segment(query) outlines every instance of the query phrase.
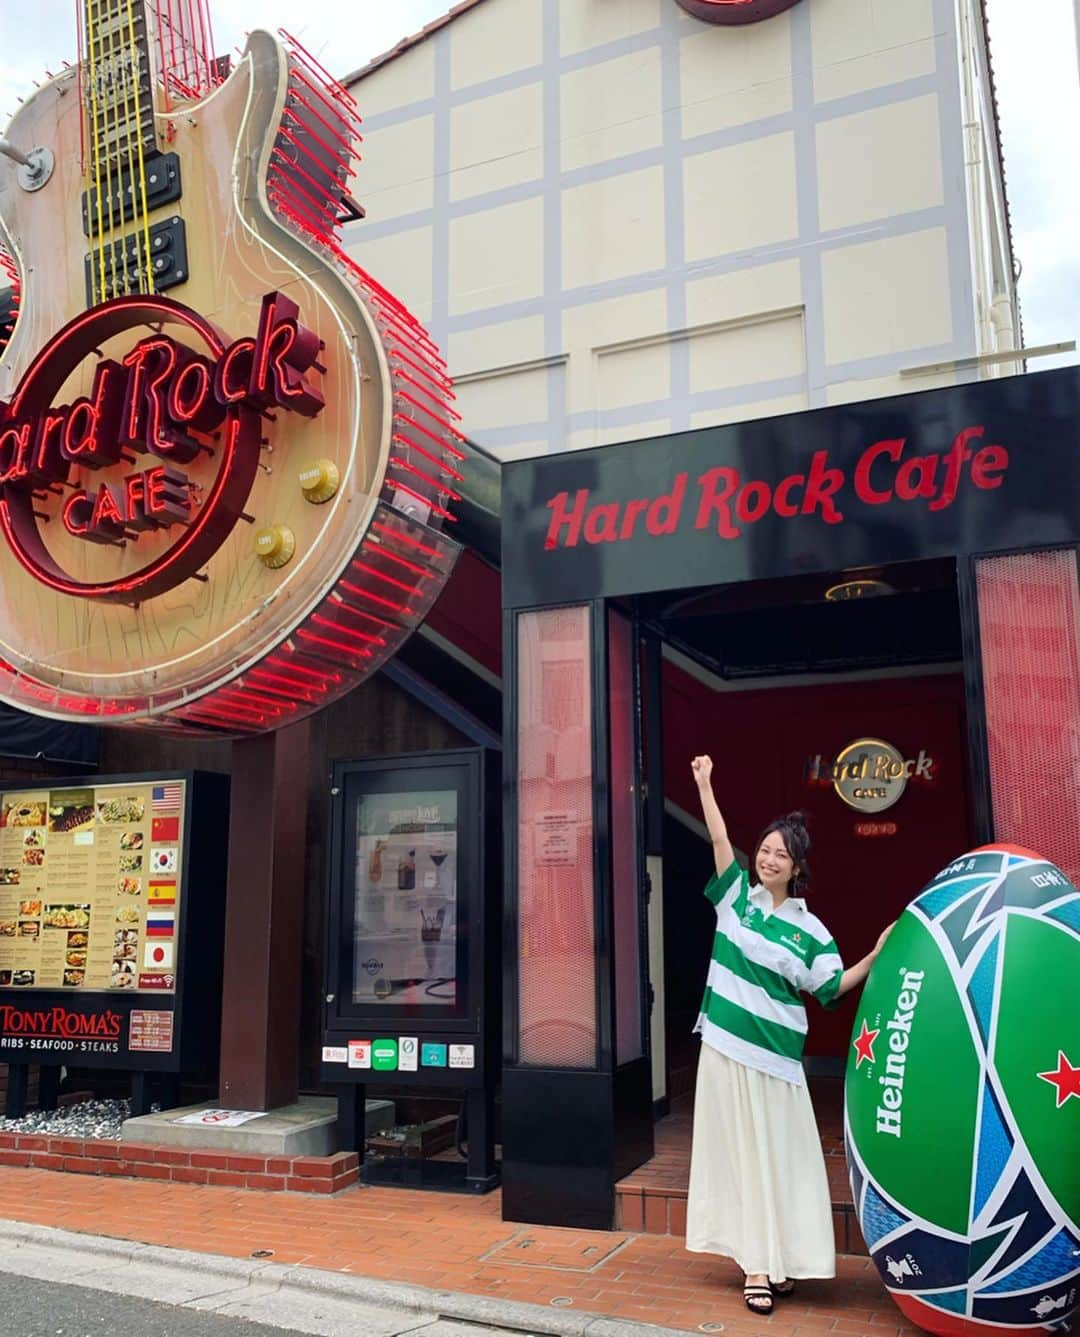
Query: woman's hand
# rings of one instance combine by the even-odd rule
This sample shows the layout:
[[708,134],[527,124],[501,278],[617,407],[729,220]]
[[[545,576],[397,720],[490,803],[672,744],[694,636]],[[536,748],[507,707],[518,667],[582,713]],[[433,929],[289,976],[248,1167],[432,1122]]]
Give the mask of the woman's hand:
[[870,956],[875,958],[878,956],[890,934],[895,926],[895,921],[886,927],[879,936]]
[[693,757],[691,765],[709,838],[713,846],[714,859],[717,875],[723,877],[735,858],[726,826],[711,786],[712,760],[707,754]]

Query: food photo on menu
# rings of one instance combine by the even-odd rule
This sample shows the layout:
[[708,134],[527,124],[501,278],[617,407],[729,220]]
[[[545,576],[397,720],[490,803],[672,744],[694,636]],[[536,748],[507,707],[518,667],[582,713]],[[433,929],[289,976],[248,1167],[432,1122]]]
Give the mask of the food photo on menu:
[[131,929],[116,929],[114,936],[114,944],[113,957],[114,961],[133,961],[137,958],[138,942],[138,931]]
[[0,814],[0,827],[44,827],[46,820],[46,806],[44,801],[28,801],[17,799],[4,804]]
[[114,960],[111,965],[110,988],[134,988],[136,983],[134,962],[125,960]]
[[138,796],[116,796],[97,802],[97,815],[100,822],[107,825],[118,824],[133,824],[143,821],[145,814],[145,800]]
[[48,830],[58,834],[71,834],[93,831],[95,814],[92,790],[67,790],[51,794],[48,811]]
[[45,905],[44,910],[44,926],[50,929],[89,929],[91,907],[87,904],[66,904],[62,905]]

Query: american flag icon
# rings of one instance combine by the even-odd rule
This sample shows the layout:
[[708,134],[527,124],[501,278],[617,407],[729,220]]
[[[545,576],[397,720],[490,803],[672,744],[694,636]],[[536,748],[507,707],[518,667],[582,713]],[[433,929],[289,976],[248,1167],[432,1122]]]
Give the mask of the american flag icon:
[[152,790],[152,812],[158,814],[167,814],[178,813],[182,805],[182,784],[177,782],[154,786]]

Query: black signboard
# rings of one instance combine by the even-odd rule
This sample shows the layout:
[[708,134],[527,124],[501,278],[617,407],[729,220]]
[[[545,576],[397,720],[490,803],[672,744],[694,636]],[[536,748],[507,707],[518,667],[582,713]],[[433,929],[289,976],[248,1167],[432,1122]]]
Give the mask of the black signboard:
[[333,776],[326,991],[322,1076],[329,1083],[382,1083],[427,1087],[480,1087],[491,1082],[498,1063],[494,998],[498,968],[497,931],[498,899],[493,885],[501,864],[488,845],[498,837],[497,756],[479,748],[335,763]]
[[0,784],[0,1062],[169,1073],[215,1066],[219,1047],[229,787],[227,777],[201,771]]
[[511,463],[503,467],[503,588],[506,605],[513,608],[878,565],[913,559],[1048,546],[1080,539],[1080,369],[1076,367],[766,419]]

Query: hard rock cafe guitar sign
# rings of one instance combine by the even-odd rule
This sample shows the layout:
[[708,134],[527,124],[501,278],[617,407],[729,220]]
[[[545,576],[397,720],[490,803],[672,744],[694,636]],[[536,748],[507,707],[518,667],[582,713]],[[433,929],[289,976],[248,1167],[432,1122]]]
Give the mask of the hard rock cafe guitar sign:
[[6,131],[17,158],[0,159],[0,245],[19,291],[18,316],[0,358],[0,695],[12,704],[54,717],[232,734],[275,728],[342,695],[389,657],[427,612],[453,566],[458,547],[444,536],[462,452],[445,364],[421,325],[345,252],[342,225],[363,215],[349,194],[359,135],[353,99],[293,39],[254,32],[231,74],[213,59],[204,0],[80,0],[80,62],[30,97]]

